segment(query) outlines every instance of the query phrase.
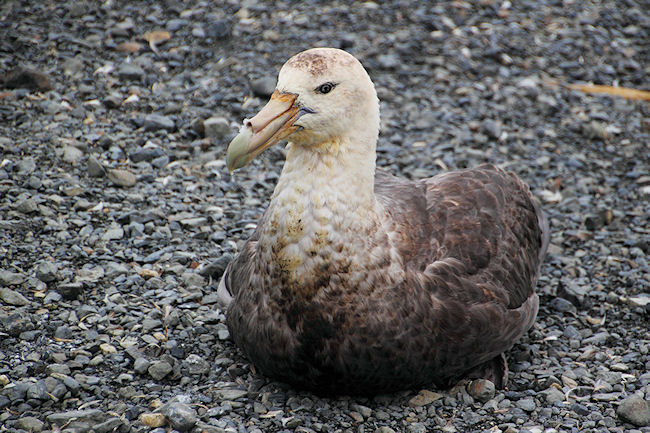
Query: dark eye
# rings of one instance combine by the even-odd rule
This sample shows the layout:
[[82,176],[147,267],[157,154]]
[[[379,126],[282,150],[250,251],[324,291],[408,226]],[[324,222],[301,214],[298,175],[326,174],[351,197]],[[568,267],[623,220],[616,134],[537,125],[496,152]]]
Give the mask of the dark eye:
[[316,90],[319,93],[325,94],[330,92],[336,85],[335,83],[328,82],[319,86]]

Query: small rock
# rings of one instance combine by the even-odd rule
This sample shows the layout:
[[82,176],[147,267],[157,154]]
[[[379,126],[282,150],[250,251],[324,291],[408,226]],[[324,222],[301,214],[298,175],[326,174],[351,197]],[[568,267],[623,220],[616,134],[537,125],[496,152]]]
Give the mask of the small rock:
[[415,422],[417,423],[413,423],[408,426],[408,433],[427,433],[427,429],[425,425],[423,423]]
[[198,419],[196,411],[186,404],[178,402],[174,402],[167,405],[163,412],[173,428],[181,432],[188,431],[194,427]]
[[232,32],[230,23],[226,20],[216,20],[214,21],[210,21],[205,30],[207,37],[216,39],[221,40],[229,38],[231,36]]
[[91,177],[96,177],[98,178],[106,176],[106,171],[102,164],[93,156],[88,157],[87,167],[88,175]]
[[548,304],[552,309],[557,311],[561,313],[576,313],[577,311],[576,307],[569,301],[563,298],[557,297],[551,300]]
[[135,185],[137,181],[135,175],[128,171],[123,169],[108,169],[108,179],[118,186],[125,187],[131,187]]
[[492,119],[486,119],[483,123],[483,129],[486,134],[489,137],[493,139],[498,139],[501,135],[502,131],[500,125]]
[[142,413],[139,417],[140,422],[146,426],[155,428],[163,426],[165,424],[166,420],[164,415],[160,413]]
[[0,270],[0,285],[4,286],[17,285],[21,284],[25,279],[23,275],[19,273],[4,270]]
[[206,137],[212,138],[216,140],[222,139],[226,136],[231,133],[231,128],[228,120],[222,117],[210,117],[203,122],[204,126],[204,133]]
[[642,427],[650,425],[650,407],[649,402],[644,400],[641,396],[635,394],[628,397],[622,401],[617,410],[617,415],[623,420],[637,426]]
[[210,370],[210,364],[205,360],[199,356],[195,354],[190,354],[183,362],[183,367],[186,372],[191,375],[199,375],[208,373]]
[[634,307],[639,307],[644,308],[648,305],[650,304],[650,294],[642,293],[640,295],[628,297],[627,300],[628,304]]
[[169,117],[153,113],[148,115],[145,117],[143,127],[148,131],[155,131],[163,129],[169,131],[173,131],[175,128],[175,124],[173,120]]
[[535,410],[536,408],[536,404],[534,400],[530,398],[527,398],[516,401],[516,406],[523,410],[527,412],[531,412]]
[[134,364],[134,371],[139,374],[144,374],[148,372],[148,368],[149,368],[151,364],[147,359],[143,357],[140,357],[135,359]]
[[83,410],[75,410],[64,412],[53,413],[47,416],[47,421],[58,426],[62,426],[65,425],[71,428],[80,425],[90,428],[93,423],[103,422],[106,418],[106,414],[100,410],[96,409],[87,409]]
[[130,63],[124,63],[119,66],[118,72],[118,76],[121,80],[125,80],[140,81],[144,78],[145,73],[143,69],[137,65]]
[[427,390],[421,390],[418,395],[415,396],[409,400],[409,406],[414,407],[418,407],[427,405],[443,397],[441,394]]
[[554,387],[550,387],[548,390],[544,391],[545,396],[547,403],[552,404],[558,402],[564,401],[565,397],[565,394],[560,390]]
[[58,278],[58,270],[56,266],[52,262],[46,261],[38,265],[36,272],[36,277],[41,281],[46,283],[54,281]]
[[34,172],[36,168],[36,163],[33,157],[27,157],[17,162],[16,167],[16,171],[21,175],[28,175]]
[[76,164],[83,156],[83,151],[74,146],[69,145],[64,147],[63,151],[63,155],[62,157],[63,161],[72,164]]
[[80,282],[72,282],[68,283],[59,284],[56,289],[61,295],[64,299],[71,300],[77,299],[80,294],[82,293],[83,289],[83,284]]
[[26,89],[47,91],[52,89],[52,85],[49,77],[44,73],[36,70],[19,67],[10,72],[3,77],[0,77],[0,81],[3,87],[11,89],[26,88]]
[[26,395],[26,399],[34,399],[44,401],[49,399],[48,391],[45,382],[42,380],[40,380],[35,383],[30,384],[27,390]]
[[30,198],[23,200],[16,205],[16,210],[22,213],[27,214],[35,212],[38,210],[38,206],[35,200],[31,198]]
[[117,240],[122,239],[124,235],[124,231],[122,227],[120,226],[112,226],[102,235],[102,239],[106,241]]
[[374,430],[374,433],[395,433],[395,430],[387,426],[383,426]]
[[467,390],[470,395],[476,400],[484,403],[488,401],[494,397],[495,393],[495,385],[491,381],[484,379],[476,379],[471,382],[468,386]]
[[269,98],[275,90],[276,84],[276,78],[268,76],[254,80],[249,84],[254,95],[260,97]]
[[171,373],[173,369],[171,365],[166,361],[155,361],[151,363],[148,369],[149,374],[156,380],[161,380],[170,373]]
[[15,291],[5,287],[0,288],[0,300],[4,303],[8,305],[19,306],[25,306],[30,304],[30,301],[26,299],[23,295]]
[[117,349],[112,345],[108,343],[103,343],[101,344],[100,345],[100,350],[105,354],[113,354],[117,353]]
[[225,400],[236,400],[240,398],[244,397],[249,393],[245,390],[235,389],[221,389],[216,391],[216,393],[220,399]]
[[124,424],[124,421],[119,417],[113,417],[103,422],[95,425],[91,428],[97,433],[105,433],[114,432],[118,431],[118,428]]
[[15,426],[19,429],[34,433],[38,433],[42,431],[45,424],[37,418],[29,416],[20,418],[16,421]]

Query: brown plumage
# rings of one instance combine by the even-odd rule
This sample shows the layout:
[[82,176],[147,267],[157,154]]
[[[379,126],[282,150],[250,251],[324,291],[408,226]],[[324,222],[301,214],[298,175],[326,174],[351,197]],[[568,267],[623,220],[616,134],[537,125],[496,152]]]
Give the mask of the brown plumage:
[[[229,150],[229,165],[238,168],[243,154],[258,153],[257,134],[265,134],[263,148],[282,138],[283,128],[294,128],[286,134],[291,144],[285,167],[268,208],[254,233],[226,270],[218,292],[228,307],[227,322],[233,340],[261,372],[284,382],[323,393],[369,394],[426,386],[447,387],[463,377],[489,377],[500,387],[505,384],[506,367],[503,354],[533,325],[539,304],[534,288],[548,240],[548,225],[526,186],[515,176],[491,165],[447,173],[419,181],[406,181],[374,168],[378,113],[373,86],[360,64],[349,54],[334,49],[318,49],[297,55],[281,71],[277,91],[297,96],[290,106],[282,106],[279,113],[302,112],[281,125],[259,119],[279,118],[264,111],[246,123],[243,133],[252,144],[243,152],[235,139]],[[349,124],[332,126],[324,119],[335,104],[361,106],[344,120],[336,115],[330,120]],[[317,93],[302,96],[326,81],[341,89],[336,98]]]

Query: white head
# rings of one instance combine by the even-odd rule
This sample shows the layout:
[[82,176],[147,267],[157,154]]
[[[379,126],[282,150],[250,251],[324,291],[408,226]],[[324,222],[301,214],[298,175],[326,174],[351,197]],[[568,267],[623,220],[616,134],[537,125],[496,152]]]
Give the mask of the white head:
[[280,71],[276,89],[269,102],[254,118],[245,121],[241,132],[230,144],[227,155],[228,166],[231,171],[243,166],[269,146],[285,138],[295,145],[313,149],[317,151],[327,151],[332,146],[337,148],[342,143],[351,146],[363,146],[363,149],[347,149],[362,152],[372,152],[374,163],[374,153],[379,127],[379,104],[374,86],[367,73],[359,61],[347,52],[332,48],[315,48],[297,54],[287,61]]

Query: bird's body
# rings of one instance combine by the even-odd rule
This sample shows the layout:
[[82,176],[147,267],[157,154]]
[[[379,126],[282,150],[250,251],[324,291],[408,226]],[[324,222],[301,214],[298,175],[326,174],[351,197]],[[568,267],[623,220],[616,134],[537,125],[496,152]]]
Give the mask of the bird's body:
[[[378,105],[372,84],[359,63],[346,52],[316,48],[293,57],[282,70],[278,84],[278,95],[295,95],[294,99],[269,115],[265,110],[247,123],[246,140],[263,134],[266,147],[290,123],[288,158],[270,204],[251,237],[227,269],[219,288],[223,300],[228,303],[227,322],[235,343],[263,373],[286,382],[323,393],[375,393],[427,385],[446,386],[476,371],[502,384],[502,354],[533,325],[539,303],[534,287],[547,240],[547,227],[526,186],[514,176],[488,164],[471,170],[447,173],[419,181],[401,180],[375,168],[375,149],[378,131]],[[303,98],[305,90],[320,89],[323,81],[339,88],[339,106],[347,99],[358,100],[358,105],[328,118],[319,114],[336,109],[321,101],[328,95],[319,93]],[[258,144],[245,155],[260,151]]]

